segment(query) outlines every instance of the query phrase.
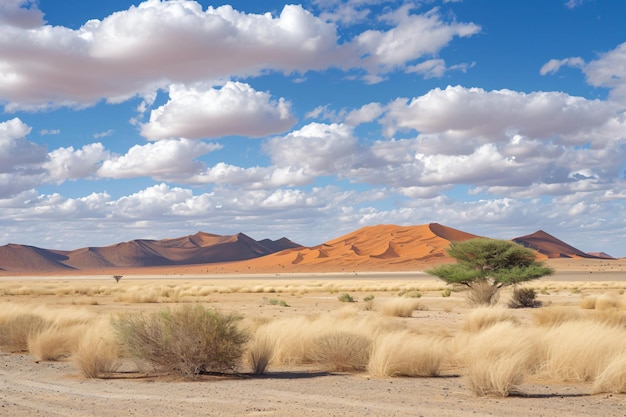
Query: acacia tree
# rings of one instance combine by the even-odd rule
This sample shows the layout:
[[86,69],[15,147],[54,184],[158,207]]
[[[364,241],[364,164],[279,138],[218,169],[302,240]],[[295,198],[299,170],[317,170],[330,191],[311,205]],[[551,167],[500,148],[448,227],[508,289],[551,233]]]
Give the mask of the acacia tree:
[[454,264],[443,264],[425,272],[438,277],[447,283],[467,286],[471,290],[468,297],[474,305],[491,305],[497,302],[500,288],[528,281],[552,274],[554,270],[537,261],[535,252],[516,243],[511,241],[482,238],[477,238],[459,242],[453,242],[447,250],[448,255],[458,261]]

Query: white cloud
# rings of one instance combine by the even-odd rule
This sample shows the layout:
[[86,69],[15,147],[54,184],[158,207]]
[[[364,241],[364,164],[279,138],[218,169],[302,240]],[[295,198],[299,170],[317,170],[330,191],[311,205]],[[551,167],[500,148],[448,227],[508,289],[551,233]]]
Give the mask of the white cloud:
[[381,18],[395,25],[392,29],[387,31],[369,30],[362,33],[355,38],[353,45],[357,50],[359,56],[364,56],[360,65],[368,69],[372,75],[381,75],[396,69],[403,69],[406,64],[424,57],[433,56],[443,48],[449,44],[454,37],[467,37],[476,34],[480,31],[480,27],[472,23],[444,23],[436,8],[424,14],[410,14],[412,6],[406,5]]
[[37,8],[37,0],[3,0],[0,4],[0,24],[11,26],[14,26],[26,29],[37,27],[43,24],[43,13]]
[[187,0],[168,1],[148,0],[138,5],[113,14],[101,20],[90,20],[76,30],[60,26],[38,25],[27,30],[16,26],[0,25],[0,48],[3,58],[0,64],[0,101],[7,111],[34,110],[67,106],[78,107],[91,106],[103,99],[113,103],[121,102],[135,96],[153,97],[155,91],[173,84],[188,84],[254,76],[270,71],[290,73],[338,67],[348,70],[356,68],[369,71],[365,78],[371,81],[380,80],[388,72],[404,68],[406,64],[436,54],[454,38],[471,36],[481,29],[473,23],[444,22],[436,9],[424,14],[410,14],[410,8],[404,7],[383,17],[390,27],[388,31],[370,30],[340,44],[336,26],[296,5],[286,5],[277,17],[267,14],[246,14],[227,6],[203,8],[198,2]]
[[350,126],[357,126],[363,123],[367,123],[372,122],[377,119],[383,114],[384,110],[383,106],[379,103],[371,103],[364,105],[360,108],[352,111],[347,114],[345,118],[345,123]]
[[109,129],[109,130],[97,133],[96,133],[92,136],[96,139],[97,139],[110,136],[116,131],[113,129]]
[[[200,4],[194,1],[169,1],[149,0],[135,7],[115,13],[102,20],[90,20],[77,30],[62,27],[40,26],[26,31],[8,27],[0,27],[0,47],[3,51],[3,61],[0,65],[0,97],[6,101],[8,110],[33,109],[68,105],[73,106],[92,105],[103,97],[112,102],[123,101],[135,95],[148,95],[156,89],[174,83],[190,83],[227,77],[255,75],[266,69],[289,72],[325,68],[337,59],[335,25],[326,23],[298,6],[286,5],[279,16],[246,14],[225,6],[203,10]],[[43,62],[47,65],[30,65],[31,61]],[[18,50],[11,45],[21,45]]]
[[437,88],[408,102],[400,99],[390,104],[386,119],[386,131],[391,135],[398,129],[413,129],[423,134],[445,134],[451,141],[451,147],[470,138],[484,142],[501,141],[507,138],[507,132],[513,132],[533,138],[548,138],[557,134],[568,134],[603,125],[612,116],[614,109],[610,103],[597,100],[590,100],[558,92],[543,92],[523,93],[510,90],[501,90],[487,91],[480,88],[466,88],[459,86],[449,86],[443,90]]
[[588,63],[583,70],[589,83],[594,86],[610,88],[613,97],[622,101],[626,100],[626,42],[621,44],[613,50],[601,55],[599,58]]
[[272,99],[269,93],[256,91],[247,84],[236,82],[228,82],[219,89],[199,85],[193,86],[173,85],[169,86],[169,101],[159,108],[152,110],[149,122],[142,125],[141,134],[150,140],[178,137],[183,137],[191,139],[210,138],[232,135],[239,135],[251,137],[261,137],[285,131],[292,127],[296,120],[290,110],[290,103],[282,98],[276,101]]
[[99,143],[93,143],[76,150],[72,147],[56,149],[49,153],[49,161],[42,165],[48,170],[51,180],[60,183],[69,179],[77,179],[90,177],[94,175],[99,168],[102,161],[109,157],[109,152],[105,150],[103,145]]
[[295,169],[302,169],[305,175],[333,175],[344,170],[353,163],[352,156],[358,154],[358,140],[352,133],[352,128],[342,124],[329,124],[311,123],[298,130],[294,131],[283,137],[277,137],[270,139],[263,148],[269,153],[274,164],[282,167],[289,166]]
[[179,176],[183,178],[196,173],[204,168],[204,164],[194,160],[199,156],[221,149],[222,145],[186,139],[169,139],[143,145],[136,145],[130,148],[125,155],[111,157],[103,162],[97,172],[99,176],[111,178],[128,178],[140,176],[150,176],[158,179],[167,178],[174,179]]
[[43,129],[39,132],[41,136],[52,135],[58,135],[62,132],[61,131],[60,129]]
[[26,137],[32,129],[18,118],[0,123],[0,198],[9,198],[24,191],[41,184],[44,180],[44,171],[40,166],[47,161],[47,151],[45,147],[29,141]]
[[543,75],[553,74],[559,71],[561,67],[566,66],[574,68],[584,68],[585,62],[579,57],[575,57],[571,58],[567,58],[559,60],[555,59],[550,60],[540,68],[540,74]]

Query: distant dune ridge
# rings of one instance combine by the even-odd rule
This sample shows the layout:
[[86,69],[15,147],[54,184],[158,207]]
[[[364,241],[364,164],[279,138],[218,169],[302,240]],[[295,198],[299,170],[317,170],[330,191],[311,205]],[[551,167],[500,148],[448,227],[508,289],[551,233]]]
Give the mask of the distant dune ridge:
[[[445,252],[451,242],[468,240],[479,236],[435,223],[425,225],[409,226],[386,225],[368,226],[313,247],[304,247],[286,238],[256,241],[242,233],[228,236],[222,236],[202,232],[179,238],[156,240],[134,240],[104,247],[89,247],[68,251],[43,249],[32,246],[10,244],[0,247],[0,273],[60,273],[76,271],[89,271],[93,273],[102,273],[143,268],[160,268],[187,273],[218,272],[336,272],[347,271],[402,271],[419,270],[434,264],[452,261]],[[609,255],[602,253],[585,253],[540,230],[530,235],[511,239],[537,251],[540,258],[589,258],[612,259]]]
[[540,230],[532,234],[512,239],[516,243],[521,244],[529,248],[533,249],[549,258],[590,258],[613,259],[611,256],[605,253],[586,253],[575,248],[547,233],[542,230]]
[[0,270],[21,272],[57,272],[77,270],[90,270],[150,267],[157,267],[239,261],[264,256],[278,251],[301,246],[285,238],[274,241],[267,239],[257,241],[241,233],[230,236],[222,236],[199,232],[195,234],[179,238],[159,240],[135,240],[104,247],[88,247],[70,251],[50,250],[30,246],[11,244],[0,247]]

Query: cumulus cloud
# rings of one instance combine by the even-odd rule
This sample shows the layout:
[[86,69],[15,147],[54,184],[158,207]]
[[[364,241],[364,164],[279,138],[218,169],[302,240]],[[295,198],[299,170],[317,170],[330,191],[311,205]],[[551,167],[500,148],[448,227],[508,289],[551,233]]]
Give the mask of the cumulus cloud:
[[0,25],[14,26],[25,29],[33,28],[43,24],[43,13],[38,9],[36,0],[3,0],[0,4]]
[[395,26],[388,31],[368,30],[357,36],[353,42],[359,56],[364,57],[359,65],[368,69],[371,74],[379,76],[395,69],[404,69],[406,64],[426,56],[433,56],[449,43],[455,37],[467,37],[478,33],[481,29],[478,25],[471,23],[447,23],[443,21],[436,8],[424,14],[411,14],[412,6],[406,5],[381,18]]
[[31,142],[25,137],[31,132],[31,128],[17,118],[0,123],[0,198],[8,198],[28,189],[40,185],[44,180],[44,171],[41,166],[48,158],[46,147]]
[[103,162],[97,173],[100,177],[117,178],[129,178],[141,176],[150,176],[154,178],[175,178],[179,176],[187,177],[196,173],[204,168],[204,164],[194,159],[200,156],[221,149],[221,145],[214,143],[208,143],[186,139],[169,139],[143,145],[136,145],[130,148],[125,155],[112,156]]
[[507,139],[506,133],[511,131],[533,138],[547,138],[557,134],[567,134],[603,125],[614,114],[614,109],[610,103],[597,100],[590,100],[558,92],[543,92],[523,93],[510,90],[499,90],[489,91],[479,88],[467,88],[459,86],[449,86],[445,89],[433,89],[426,94],[411,100],[399,99],[390,104],[385,121],[387,133],[391,135],[398,129],[412,129],[424,134],[446,134],[451,139],[461,141],[471,138],[485,142]]
[[294,131],[283,137],[277,137],[270,139],[263,148],[269,153],[274,164],[278,166],[290,166],[298,169],[302,169],[305,175],[331,175],[342,172],[353,163],[352,156],[358,154],[358,141],[349,126],[341,124],[329,124],[311,123],[298,130]]
[[601,55],[599,58],[588,63],[583,70],[590,84],[597,87],[603,87],[611,89],[613,97],[622,101],[626,100],[626,42],[621,44],[613,50]]
[[[383,17],[390,30],[369,30],[340,44],[335,24],[316,16],[299,6],[287,4],[277,17],[267,14],[246,14],[227,6],[202,8],[196,1],[187,0],[171,1],[148,0],[127,10],[117,12],[101,20],[90,20],[77,29],[39,24],[27,29],[12,25],[0,25],[0,101],[8,111],[45,109],[63,106],[83,107],[92,105],[103,99],[113,103],[121,102],[135,96],[151,97],[155,91],[173,84],[188,84],[254,76],[269,71],[289,73],[339,67],[345,69],[365,69],[372,81],[409,63],[437,53],[455,37],[471,36],[479,31],[479,27],[473,23],[444,22],[436,9],[424,14],[411,14],[408,6]],[[36,8],[25,9],[17,6],[22,1],[10,0],[8,8],[21,14],[23,10],[31,17],[39,12]]]
[[149,122],[141,126],[141,134],[151,140],[179,137],[183,137],[191,139],[210,138],[232,135],[239,135],[251,137],[261,137],[282,132],[292,127],[296,120],[290,109],[291,104],[282,98],[273,101],[269,93],[256,91],[247,84],[238,82],[228,82],[219,89],[201,85],[192,86],[174,85],[169,86],[169,101],[159,108],[152,110]]
[[94,143],[75,150],[72,146],[65,148],[62,147],[54,150],[49,153],[49,160],[42,166],[47,170],[52,181],[59,183],[69,179],[73,179],[88,178],[95,174],[100,166],[101,162],[109,157],[109,152],[105,150],[103,145],[99,143]]

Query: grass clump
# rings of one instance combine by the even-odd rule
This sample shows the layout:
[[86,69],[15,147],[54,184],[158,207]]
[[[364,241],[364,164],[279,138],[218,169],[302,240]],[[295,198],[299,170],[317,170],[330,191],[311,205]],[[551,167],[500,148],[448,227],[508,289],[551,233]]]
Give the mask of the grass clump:
[[267,304],[275,306],[287,307],[291,307],[290,306],[285,300],[280,300],[276,298],[267,299],[266,297],[266,300]]
[[369,338],[363,335],[348,331],[333,331],[314,339],[311,357],[314,362],[322,364],[330,371],[334,372],[361,371],[366,369],[370,354],[372,341]]
[[86,328],[79,340],[76,348],[72,355],[72,360],[84,377],[91,378],[106,378],[116,371],[119,366],[119,347],[115,340],[115,336],[108,320],[100,320],[100,321]]
[[270,364],[274,354],[276,342],[269,337],[268,335],[258,331],[254,338],[249,343],[247,351],[247,357],[248,363],[252,370],[252,374],[259,375],[265,374]]
[[407,376],[416,377],[429,377],[439,375],[442,364],[448,355],[443,339],[427,336],[417,335],[406,330],[400,330],[381,334],[375,339],[367,369],[372,376],[379,377]]
[[248,337],[247,333],[237,326],[242,317],[232,314],[224,314],[216,310],[211,310],[199,305],[184,305],[176,309],[169,309],[148,315],[123,315],[114,321],[114,327],[123,346],[131,356],[147,361],[156,371],[179,374],[185,378],[193,378],[201,374],[212,373],[221,373],[235,370],[242,356]]
[[503,308],[493,307],[479,307],[474,309],[468,314],[463,326],[464,331],[472,333],[476,333],[481,331],[498,323],[504,322],[508,322],[515,325],[519,324],[519,321],[513,313]]
[[23,352],[28,351],[28,344],[30,339],[51,325],[51,322],[36,314],[28,313],[20,313],[5,318],[0,324],[0,346],[11,352]]
[[408,318],[412,316],[413,311],[416,310],[421,309],[421,305],[416,299],[412,298],[400,298],[387,301],[383,306],[382,313],[387,316]]

